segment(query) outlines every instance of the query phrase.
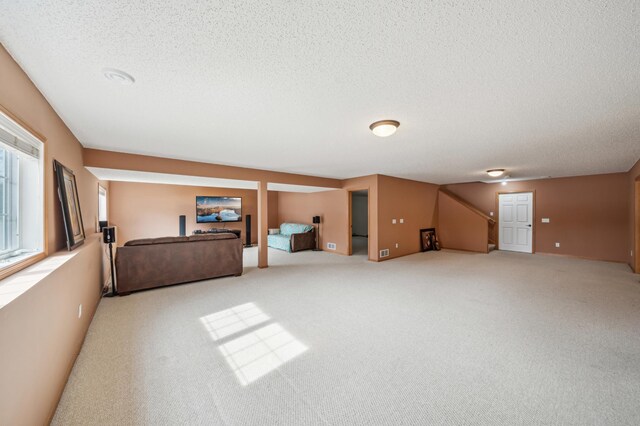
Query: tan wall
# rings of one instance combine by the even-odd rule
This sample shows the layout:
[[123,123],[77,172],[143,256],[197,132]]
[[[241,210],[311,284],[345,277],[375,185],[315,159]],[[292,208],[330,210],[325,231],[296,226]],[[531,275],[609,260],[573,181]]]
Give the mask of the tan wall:
[[[349,255],[349,247],[351,240],[351,231],[349,227],[349,191],[368,190],[369,206],[369,259],[377,260],[378,229],[377,196],[378,177],[375,175],[343,180],[342,183],[343,190],[336,190],[311,193],[298,193],[280,192],[278,198],[278,205],[279,223],[288,222],[311,223],[313,216],[317,215],[321,216],[320,238],[320,245],[323,250],[345,255]],[[328,250],[326,245],[329,241],[336,244],[336,251]]]
[[[349,254],[349,246],[351,239],[351,231],[349,227],[349,191],[368,190],[369,208],[369,260],[387,260],[421,251],[419,229],[436,226],[436,205],[438,186],[425,183],[379,175],[344,180],[343,190],[339,190],[306,194],[279,193],[279,214],[280,222],[288,221],[310,223],[312,215],[322,216],[321,244],[325,251],[327,242],[337,243],[336,253]],[[390,249],[390,257],[379,259],[379,250],[386,248]],[[397,218],[397,224],[392,224],[392,218]],[[399,223],[400,218],[404,219],[404,224]],[[397,242],[399,247],[395,248]]]
[[[16,299],[0,309],[0,347],[2,351],[0,358],[0,424],[46,424],[53,413],[100,297],[101,285],[101,252],[99,243],[82,248],[82,254],[64,266],[64,270],[53,274]],[[84,223],[89,238],[94,233],[98,201],[98,180],[83,168],[82,147],[35,86],[5,50],[0,45],[0,106],[46,138],[45,176],[46,218],[48,225],[48,250],[50,255],[66,246],[59,202],[56,196],[52,163],[55,158],[75,172]],[[83,320],[77,320],[77,308],[81,302],[84,308]]]
[[636,273],[640,273],[640,263],[638,253],[640,249],[640,163],[639,159],[634,166],[628,171],[629,203],[629,222],[628,226],[629,230],[629,252],[628,263]]
[[[101,260],[102,246],[98,235],[93,234],[84,244],[72,252],[73,257],[59,266],[51,266],[52,272],[33,287],[0,309],[0,391],[0,425],[41,425],[48,424],[55,411],[58,402],[99,300],[99,277],[103,266]],[[69,252],[59,252],[23,272],[30,273],[34,270],[55,262],[57,258],[66,256]],[[83,304],[83,315],[78,319],[78,307]]]
[[[629,214],[628,204],[629,200],[628,177],[625,173],[513,182],[506,185],[477,183],[448,185],[444,187],[485,212],[497,212],[496,192],[514,192],[535,191],[535,220],[534,231],[536,252],[568,255],[592,259],[625,262],[629,260],[628,234]],[[539,223],[543,217],[550,218],[550,223],[546,224]],[[560,248],[555,248],[555,242],[560,242]]]
[[488,251],[488,224],[487,220],[465,206],[445,193],[440,191],[438,202],[439,219],[437,233],[442,248],[462,250],[485,253]]
[[349,238],[348,233],[348,194],[344,189],[311,193],[301,193],[279,192],[278,199],[278,205],[279,223],[287,222],[312,224],[312,217],[317,215],[321,217],[320,232],[320,247],[327,251],[335,252],[327,249],[327,242],[336,243],[336,253],[348,255]]
[[[109,215],[110,223],[118,227],[118,245],[122,245],[127,241],[135,239],[168,236],[177,236],[179,232],[179,215],[186,215],[186,230],[188,236],[196,229],[223,228],[240,229],[246,243],[245,223],[247,214],[252,215],[252,243],[257,243],[258,236],[257,205],[257,190],[250,190],[142,183],[122,182],[114,182],[110,184]],[[212,196],[227,196],[242,197],[243,222],[220,224],[197,224],[195,214],[195,200],[197,195]],[[269,227],[278,227],[278,192],[269,192]]]
[[85,166],[92,167],[118,169],[194,176],[244,180],[326,187],[331,188],[340,188],[342,183],[337,179],[326,178],[256,169],[180,160],[168,158],[157,157],[98,150],[85,148],[83,152]]
[[[390,255],[385,260],[420,252],[420,229],[436,227],[437,221],[437,209],[438,185],[380,175],[378,179],[378,250],[389,249]],[[398,223],[401,218],[405,220],[403,224]],[[391,223],[395,217],[396,224]],[[395,248],[397,242],[399,247]]]

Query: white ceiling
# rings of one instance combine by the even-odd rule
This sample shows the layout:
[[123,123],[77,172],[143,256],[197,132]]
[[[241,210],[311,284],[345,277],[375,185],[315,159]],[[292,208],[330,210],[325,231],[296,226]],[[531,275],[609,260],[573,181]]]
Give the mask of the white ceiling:
[[[246,189],[257,190],[257,181],[251,181],[194,176],[147,172],[116,169],[111,169],[95,167],[85,167],[95,176],[101,180],[129,182],[181,185],[205,187],[227,188]],[[295,192],[301,192],[305,193],[335,190],[335,188],[317,187],[287,184],[268,183],[268,190],[274,191]]]
[[[627,171],[640,156],[640,9],[636,0],[587,2],[579,0],[561,2],[479,1],[441,2],[386,0],[363,2],[212,1],[30,1],[0,0],[0,41],[25,70],[84,146],[89,147],[340,178],[378,173],[437,183],[447,183],[485,179],[484,170],[504,166],[512,177],[575,175]],[[388,138],[373,137],[367,126],[378,119],[396,119],[402,123],[396,135]],[[124,87],[106,80],[100,71],[105,67],[119,68],[135,76],[136,84]]]

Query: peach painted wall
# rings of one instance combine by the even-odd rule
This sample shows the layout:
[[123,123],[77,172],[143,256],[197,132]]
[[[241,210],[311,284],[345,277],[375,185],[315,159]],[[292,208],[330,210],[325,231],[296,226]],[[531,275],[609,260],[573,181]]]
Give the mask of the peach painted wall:
[[[351,236],[349,225],[349,191],[355,191],[365,189],[369,191],[369,259],[377,261],[377,243],[378,239],[377,222],[377,175],[362,177],[344,180],[342,184],[343,189],[310,193],[300,193],[280,192],[278,198],[278,205],[279,223],[288,222],[311,223],[313,216],[317,215],[321,216],[320,239],[320,245],[323,250],[340,254],[348,255]],[[326,245],[329,241],[336,244],[336,251],[328,250]]]
[[[444,187],[487,214],[492,211],[497,213],[496,192],[514,192],[535,191],[534,231],[536,252],[567,255],[592,259],[625,262],[629,260],[628,234],[629,214],[628,204],[629,200],[628,177],[626,173],[609,174],[515,182],[510,182],[505,186],[498,184],[473,183],[448,185]],[[549,224],[541,224],[542,217],[551,219]],[[555,242],[560,242],[560,248],[555,248]]]
[[442,248],[461,250],[485,253],[488,251],[488,221],[473,211],[444,192],[440,192],[438,200],[439,221],[438,236]]
[[[437,209],[438,185],[379,175],[378,180],[378,250],[389,249],[390,256],[381,260],[385,260],[420,252],[420,229],[426,228],[437,227]],[[399,223],[401,218],[405,220],[403,224]],[[396,224],[391,223],[395,217]],[[397,242],[399,247],[395,248]]]
[[316,186],[331,188],[340,188],[342,183],[337,179],[318,177],[296,174],[207,163],[178,160],[174,159],[91,149],[85,148],[83,152],[85,166],[93,167],[140,171],[208,177],[277,183]]
[[629,252],[628,263],[636,273],[640,273],[640,265],[638,253],[640,249],[640,195],[638,192],[640,188],[640,160],[638,160],[628,173],[628,186],[629,193],[628,197],[629,203],[629,244]]
[[[110,186],[110,222],[118,227],[118,245],[122,245],[127,241],[135,239],[168,236],[177,236],[179,232],[179,215],[186,215],[186,230],[188,236],[196,229],[208,229],[212,227],[222,228],[224,224],[197,224],[195,214],[195,200],[197,195],[214,196],[242,196],[243,222],[227,223],[224,227],[232,229],[240,229],[246,242],[245,223],[247,214],[252,215],[252,243],[257,243],[258,234],[257,205],[257,190],[251,190],[142,183],[122,182],[113,181]],[[278,227],[278,193],[271,191],[268,198],[269,227]],[[154,210],[149,208],[155,206]]]
[[[48,252],[51,257],[66,246],[59,202],[55,193],[55,184],[52,163],[55,158],[75,172],[84,223],[89,241],[79,249],[78,254],[59,271],[55,271],[0,309],[0,420],[0,424],[47,424],[53,414],[100,298],[104,269],[102,263],[102,250],[95,234],[98,200],[98,180],[83,168],[83,148],[43,96],[4,48],[0,45],[0,106],[46,138],[45,175],[46,218],[48,225]],[[83,303],[83,318],[77,319],[78,306]],[[26,276],[33,267],[18,273]]]
[[[348,255],[348,192],[343,190],[333,190],[311,193],[278,192],[278,205],[279,223],[287,222],[312,224],[312,217],[317,215],[321,217],[320,236],[320,246],[326,251]],[[336,250],[327,250],[328,242],[336,243]]]
[[[425,183],[379,175],[344,180],[343,190],[339,190],[306,194],[279,193],[279,214],[280,222],[289,221],[309,223],[313,215],[320,215],[322,219],[321,241],[323,249],[328,251],[326,247],[327,242],[337,243],[336,253],[348,254],[351,235],[349,224],[349,192],[365,189],[369,190],[369,259],[374,261],[391,259],[420,251],[419,229],[423,228],[434,227],[436,223],[436,206],[438,186]],[[390,257],[379,259],[379,250],[386,248],[390,249]],[[392,218],[397,218],[397,224],[392,224]],[[404,224],[399,223],[400,218],[404,218]],[[396,241],[400,246],[395,248]]]
[[[101,257],[103,248],[99,234],[92,234],[83,245],[71,252],[60,251],[19,273],[40,275],[49,272],[44,278],[24,293],[0,309],[0,425],[47,425],[53,415],[90,323],[98,301],[96,289],[100,288],[99,277],[103,268]],[[78,307],[83,304],[83,315],[78,319]],[[2,281],[11,281],[15,275]]]

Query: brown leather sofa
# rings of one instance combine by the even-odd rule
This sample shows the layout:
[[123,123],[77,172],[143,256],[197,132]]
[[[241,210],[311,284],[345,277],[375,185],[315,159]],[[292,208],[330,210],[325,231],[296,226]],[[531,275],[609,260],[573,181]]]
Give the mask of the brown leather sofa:
[[135,291],[226,276],[240,276],[243,271],[243,249],[242,240],[232,233],[196,235],[186,237],[172,237],[132,240],[117,249],[116,258],[116,281],[119,294],[125,295]]

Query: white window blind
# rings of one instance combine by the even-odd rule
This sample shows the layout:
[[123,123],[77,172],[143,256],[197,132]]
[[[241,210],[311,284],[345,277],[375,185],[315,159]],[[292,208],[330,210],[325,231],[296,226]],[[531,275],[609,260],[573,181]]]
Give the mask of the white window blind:
[[23,140],[20,138],[0,127],[0,142],[22,153],[37,159],[41,158],[40,157],[40,149],[33,144]]

